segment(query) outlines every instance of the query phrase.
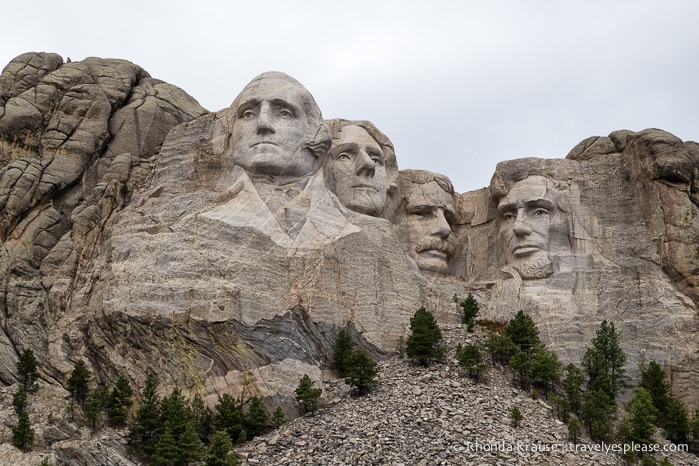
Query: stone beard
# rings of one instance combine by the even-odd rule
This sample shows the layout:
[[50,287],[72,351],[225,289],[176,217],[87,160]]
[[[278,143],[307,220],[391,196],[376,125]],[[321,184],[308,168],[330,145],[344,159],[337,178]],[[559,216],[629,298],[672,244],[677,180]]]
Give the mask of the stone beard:
[[508,264],[517,270],[523,279],[544,279],[553,273],[553,266],[550,255],[552,233],[561,227],[561,210],[556,202],[557,192],[552,182],[544,176],[534,175],[515,183],[504,198],[498,203],[499,234]]

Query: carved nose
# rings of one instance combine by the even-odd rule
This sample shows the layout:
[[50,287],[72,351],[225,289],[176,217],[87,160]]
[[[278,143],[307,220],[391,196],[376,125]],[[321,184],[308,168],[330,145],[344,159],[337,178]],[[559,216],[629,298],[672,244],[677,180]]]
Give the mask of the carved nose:
[[367,152],[361,149],[355,161],[355,174],[363,176],[373,177],[375,173],[375,165],[373,160],[369,156]]
[[436,211],[432,226],[432,234],[439,237],[444,239],[449,236],[451,232],[451,228],[448,222],[445,217],[443,208],[438,208]]
[[518,236],[525,236],[531,234],[532,230],[526,221],[518,216],[514,223],[513,232]]
[[272,117],[269,110],[263,106],[260,111],[257,122],[257,133],[272,133],[276,132],[273,122]]

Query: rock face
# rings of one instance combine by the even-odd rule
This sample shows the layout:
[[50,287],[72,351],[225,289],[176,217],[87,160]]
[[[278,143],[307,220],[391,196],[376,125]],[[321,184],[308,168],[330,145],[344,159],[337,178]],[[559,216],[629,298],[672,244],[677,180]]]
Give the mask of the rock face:
[[308,90],[283,73],[266,73],[254,79],[228,108],[212,114],[179,89],[150,77],[143,69],[125,61],[92,58],[65,65],[58,55],[31,53],[13,59],[0,76],[0,321],[0,382],[15,383],[17,355],[27,347],[35,351],[45,380],[64,385],[76,359],[86,359],[100,382],[114,381],[121,371],[140,389],[148,371],[156,371],[163,391],[175,385],[214,401],[221,392],[238,396],[243,388],[273,403],[288,403],[303,372],[320,379],[339,329],[348,326],[355,340],[377,356],[392,350],[418,306],[427,305],[445,325],[460,321],[452,296],[473,293],[481,304],[481,317],[506,321],[522,308],[537,321],[544,340],[564,358],[577,363],[602,319],[612,320],[621,332],[631,374],[641,353],[660,362],[671,375],[672,390],[692,406],[698,406],[697,305],[699,294],[698,212],[699,146],[658,130],[620,131],[580,142],[564,160],[523,159],[500,163],[488,188],[457,195],[446,176],[407,169],[399,174],[392,143],[369,122],[325,121]]

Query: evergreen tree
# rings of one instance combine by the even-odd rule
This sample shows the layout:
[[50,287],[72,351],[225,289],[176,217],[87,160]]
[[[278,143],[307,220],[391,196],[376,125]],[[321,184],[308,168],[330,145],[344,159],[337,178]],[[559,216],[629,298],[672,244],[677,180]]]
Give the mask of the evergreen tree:
[[94,389],[86,399],[83,404],[83,412],[85,419],[92,428],[93,430],[97,428],[98,423],[105,408],[108,402],[108,398],[107,389],[99,387]]
[[124,426],[127,420],[129,411],[133,403],[132,397],[133,391],[128,380],[124,375],[120,375],[117,380],[116,384],[109,394],[105,407],[107,416],[110,422],[116,426]]
[[670,386],[665,381],[665,372],[655,360],[652,360],[642,371],[640,375],[640,382],[639,386],[645,389],[651,397],[653,404],[658,411],[660,422],[664,420],[668,405],[670,390]]
[[30,451],[34,443],[34,432],[29,419],[28,413],[25,409],[19,416],[18,424],[12,428],[12,441],[14,446],[24,451]]
[[553,411],[556,417],[561,421],[565,423],[569,423],[571,409],[569,401],[564,397],[556,395],[551,395],[550,401]]
[[688,442],[691,427],[690,426],[689,412],[685,404],[678,397],[669,396],[666,406],[666,410],[663,417],[662,425],[665,437],[674,443],[679,444],[684,444]]
[[13,396],[13,405],[15,412],[19,415],[24,412],[27,406],[27,393],[24,388],[20,387],[17,391]]
[[582,426],[580,422],[577,418],[572,418],[568,425],[568,438],[573,444],[577,444],[580,436],[582,432]]
[[489,331],[486,345],[491,355],[492,362],[493,366],[497,363],[504,365],[508,363],[511,358],[515,355],[518,350],[517,346],[507,335]]
[[606,391],[613,401],[621,389],[627,386],[624,366],[626,362],[626,356],[619,344],[620,334],[615,330],[614,323],[608,323],[604,320],[592,341],[592,345],[586,352],[583,358],[583,365],[588,377],[589,389],[600,389]]
[[527,353],[531,352],[535,349],[541,347],[542,343],[539,337],[539,332],[536,325],[529,315],[520,310],[508,323],[503,332],[504,335],[510,338],[519,349]]
[[213,420],[217,430],[221,431],[225,431],[229,434],[231,441],[238,438],[243,427],[244,419],[242,408],[242,404],[237,402],[237,400],[227,393],[219,397],[218,403],[215,406],[216,413],[214,415]]
[[690,422],[690,433],[694,442],[699,442],[699,408],[696,408],[693,414],[692,418]]
[[142,403],[138,408],[134,422],[129,429],[129,441],[136,451],[149,457],[153,452],[157,440],[157,432],[161,426],[160,421],[160,399],[157,393],[157,381],[154,373],[149,373],[142,394]]
[[224,431],[217,431],[214,435],[211,444],[207,450],[204,466],[239,466],[239,460],[233,451],[232,453],[233,445],[229,435]]
[[332,368],[337,373],[338,377],[344,377],[347,375],[348,367],[348,361],[354,348],[354,344],[351,338],[349,331],[345,329],[341,329],[338,334],[335,343]]
[[186,401],[181,391],[178,387],[174,387],[170,393],[161,400],[160,405],[160,424],[161,428],[169,428],[174,438],[178,442],[188,427],[188,424],[193,424],[192,419],[192,414]]
[[459,343],[456,350],[458,362],[461,367],[467,371],[469,377],[474,379],[477,384],[481,374],[487,370],[487,365],[484,360],[482,352],[479,345],[467,344],[463,347]]
[[277,428],[286,423],[286,418],[284,412],[280,406],[277,406],[277,407],[274,412],[272,418],[272,423],[275,428]]
[[89,384],[92,377],[91,373],[86,364],[81,358],[75,363],[74,368],[67,382],[67,389],[75,400],[82,406],[89,394]]
[[519,381],[520,388],[524,390],[528,388],[530,382],[532,361],[529,354],[524,351],[519,351],[509,360],[509,365],[513,372],[513,383]]
[[643,388],[638,388],[627,406],[628,416],[626,425],[622,424],[621,435],[624,440],[641,445],[650,445],[652,442],[652,435],[655,429],[653,423],[656,419],[657,411],[648,392]]
[[561,364],[558,358],[557,354],[542,347],[536,351],[531,368],[531,374],[532,380],[544,389],[545,398],[548,398],[548,394],[550,390],[554,390],[556,382],[559,382],[561,374]]
[[152,455],[149,465],[156,466],[172,466],[176,465],[179,459],[179,453],[176,440],[170,428],[166,426],[164,433],[159,438],[154,447],[154,451]]
[[582,394],[583,376],[582,372],[578,367],[571,363],[570,363],[565,367],[564,391],[572,412],[579,414],[582,403]]
[[478,303],[470,292],[465,300],[459,301],[457,296],[454,294],[454,302],[459,304],[463,311],[463,321],[467,326],[467,331],[470,333],[474,331],[475,323],[475,319],[478,313],[479,309]]
[[379,369],[378,365],[369,355],[364,349],[354,349],[350,354],[347,360],[347,366],[345,383],[354,387],[355,391],[358,395],[364,395],[368,393],[375,384]]
[[591,390],[584,393],[582,399],[582,403],[580,412],[581,418],[588,430],[589,435],[593,440],[604,441],[610,438],[612,430],[612,417],[616,411],[616,406],[614,401],[604,390]]
[[247,411],[244,418],[245,429],[250,439],[262,434],[268,429],[269,417],[260,400],[257,396],[253,396],[249,403]]
[[295,391],[296,396],[295,397],[303,413],[304,412],[315,412],[318,406],[319,399],[322,392],[322,388],[313,388],[315,381],[311,380],[307,374],[303,374],[305,375],[300,379],[299,384]]
[[38,363],[31,349],[25,349],[22,354],[21,354],[17,363],[17,369],[20,381],[24,390],[29,392],[33,387],[35,382],[39,376],[38,370],[37,372]]
[[196,393],[190,404],[194,426],[199,436],[202,441],[207,441],[213,433],[213,413],[206,404],[200,394]]
[[431,360],[442,360],[444,356],[444,349],[442,345],[442,336],[441,331],[432,313],[431,313],[421,306],[410,321],[411,334],[408,338],[406,344],[406,353],[408,357],[417,361],[426,367]]
[[511,416],[512,422],[514,427],[518,427],[523,419],[523,415],[518,407],[513,407],[512,411],[511,412]]
[[240,432],[236,440],[237,445],[238,444],[241,444],[247,442],[248,438],[246,430],[243,428]]
[[187,465],[201,459],[203,455],[203,446],[200,438],[191,419],[184,425],[184,430],[177,439],[177,448],[178,460],[176,464]]

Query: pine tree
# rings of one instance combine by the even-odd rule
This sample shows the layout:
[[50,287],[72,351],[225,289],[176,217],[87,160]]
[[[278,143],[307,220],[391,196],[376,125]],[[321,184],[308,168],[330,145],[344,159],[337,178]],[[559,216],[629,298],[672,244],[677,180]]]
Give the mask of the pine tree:
[[409,335],[406,344],[406,352],[407,356],[417,361],[426,367],[431,360],[442,360],[444,356],[444,349],[442,345],[442,336],[441,331],[433,315],[422,306],[410,320],[411,335]]
[[157,381],[154,373],[149,373],[142,393],[142,403],[138,408],[134,422],[129,429],[129,442],[137,451],[142,453],[146,456],[150,456],[153,452],[157,438],[157,433],[160,427],[160,399],[157,393]]
[[475,319],[478,313],[479,309],[478,303],[470,292],[465,300],[459,301],[457,296],[454,294],[454,302],[459,304],[463,311],[463,321],[467,326],[467,330],[470,334],[474,331],[475,323]]
[[356,393],[361,396],[369,393],[376,382],[376,377],[379,371],[378,365],[368,354],[364,349],[353,349],[347,359],[347,363],[345,383],[354,387]]
[[467,371],[469,377],[474,379],[477,384],[481,374],[487,370],[487,365],[484,360],[482,352],[479,345],[467,344],[463,347],[459,343],[456,350],[458,362],[463,369]]
[[81,358],[75,363],[74,368],[67,382],[67,388],[75,400],[82,406],[89,394],[89,384],[92,377],[91,373],[86,364]]
[[207,441],[213,433],[213,414],[210,408],[206,404],[200,394],[196,393],[190,404],[194,426],[199,436],[203,441]]
[[639,386],[645,389],[651,397],[653,404],[658,411],[660,422],[664,420],[668,405],[670,390],[670,386],[665,381],[665,372],[655,360],[652,360],[642,371],[640,375],[640,382]]
[[164,433],[159,438],[154,447],[154,451],[152,455],[149,465],[158,466],[174,466],[180,458],[176,440],[170,428],[166,426]]
[[37,372],[38,363],[31,349],[26,348],[21,355],[17,363],[17,369],[20,381],[24,390],[29,392],[34,386],[34,382],[38,379],[39,375],[38,370]]
[[30,451],[34,443],[34,431],[31,425],[27,411],[25,409],[19,416],[18,424],[12,428],[12,439],[13,445],[21,450],[26,451]]
[[124,375],[119,375],[115,386],[109,394],[105,407],[107,416],[110,422],[116,426],[121,426],[125,425],[127,420],[129,411],[133,403],[132,397],[133,391],[128,380]]
[[176,441],[179,441],[185,431],[192,422],[192,414],[186,401],[179,387],[174,387],[170,393],[161,400],[160,405],[160,426],[170,429]]
[[268,429],[269,419],[267,412],[262,405],[261,401],[257,396],[253,396],[248,405],[247,412],[244,417],[244,423],[245,429],[250,439],[262,434]]
[[83,412],[85,419],[92,428],[93,430],[97,428],[98,423],[105,408],[108,402],[108,390],[105,388],[99,387],[94,389],[86,399],[83,404]]
[[512,411],[511,412],[511,417],[513,425],[513,427],[518,427],[523,419],[523,415],[518,407],[513,407]]
[[588,430],[590,437],[595,440],[602,441],[610,439],[612,429],[612,417],[616,411],[616,405],[613,399],[603,390],[591,390],[584,393],[582,399],[582,403],[580,412],[581,418]]
[[280,406],[277,406],[277,407],[274,412],[272,418],[272,423],[275,428],[277,428],[286,423],[286,418],[284,412]]
[[229,434],[231,441],[238,438],[241,430],[243,429],[244,417],[242,409],[242,404],[237,402],[238,401],[229,394],[224,394],[218,398],[218,402],[215,406],[216,413],[214,415],[213,420],[217,430],[221,431],[225,431]]
[[582,426],[580,422],[576,417],[570,420],[568,427],[568,438],[573,444],[577,444],[580,436],[582,432]]
[[229,435],[224,431],[217,431],[214,435],[211,444],[207,450],[204,466],[239,466],[239,460],[233,451],[232,453],[233,445]]
[[559,382],[561,374],[561,364],[556,353],[548,350],[542,347],[536,351],[531,369],[531,376],[534,382],[540,385],[544,390],[545,397],[548,398],[549,391],[554,390],[556,382]]
[[613,401],[621,389],[627,386],[624,366],[626,362],[626,356],[619,344],[621,334],[615,330],[614,323],[608,323],[604,320],[592,341],[592,345],[586,352],[583,358],[583,366],[587,374],[589,389],[600,389],[606,391]]
[[351,338],[349,331],[345,329],[341,329],[338,334],[335,343],[332,368],[337,373],[338,377],[344,377],[347,375],[348,365],[348,360],[354,348],[354,344]]
[[582,372],[578,367],[571,363],[569,363],[565,369],[565,376],[563,384],[564,386],[564,392],[570,406],[572,412],[579,414],[582,403],[582,394],[583,376]]
[[665,437],[674,443],[679,444],[687,444],[691,428],[688,409],[684,403],[678,398],[674,396],[669,396],[667,402],[662,425]]
[[24,388],[20,387],[17,391],[13,396],[13,405],[15,412],[19,415],[26,410],[27,404],[27,393]]
[[530,382],[532,361],[529,354],[524,351],[519,351],[509,360],[509,365],[513,372],[513,382],[519,381],[520,388],[524,390],[528,388]]
[[528,353],[542,346],[538,329],[536,325],[529,315],[520,310],[508,323],[503,332],[505,336],[509,337],[519,350]]
[[650,445],[652,442],[652,435],[655,429],[653,423],[656,419],[657,411],[648,392],[643,388],[638,388],[627,406],[628,416],[628,427],[622,430],[629,430],[623,433],[623,440],[641,445]]
[[494,366],[497,362],[502,365],[508,364],[510,359],[519,350],[516,344],[506,335],[495,332],[489,331],[486,345],[491,355],[492,363]]
[[314,413],[317,409],[319,400],[323,389],[317,388],[313,388],[315,381],[311,380],[307,374],[303,374],[305,375],[300,379],[299,384],[295,391],[297,401],[303,413],[304,412],[309,412]]
[[190,419],[185,423],[183,431],[176,440],[177,444],[178,464],[182,464],[186,465],[201,459],[203,455],[203,446],[200,438],[191,419]]

